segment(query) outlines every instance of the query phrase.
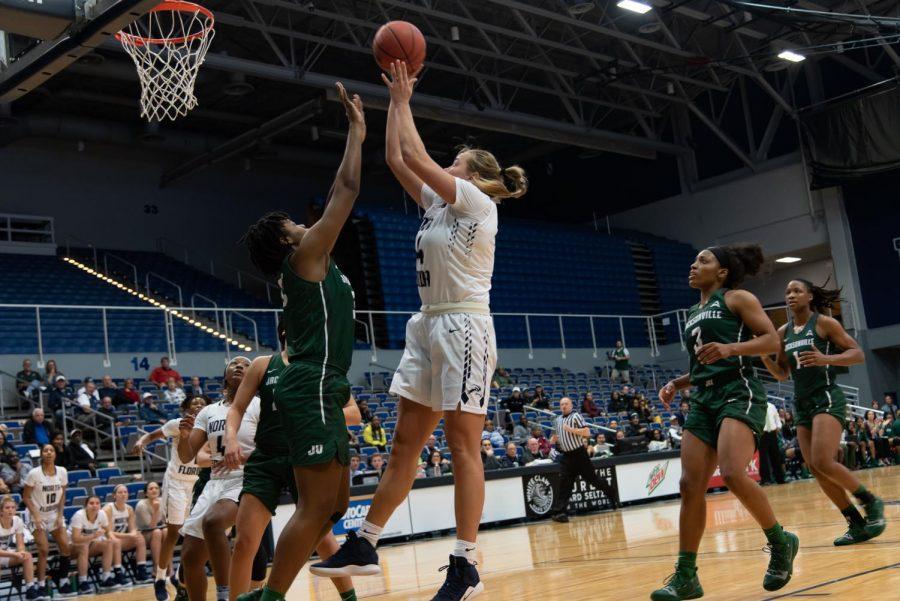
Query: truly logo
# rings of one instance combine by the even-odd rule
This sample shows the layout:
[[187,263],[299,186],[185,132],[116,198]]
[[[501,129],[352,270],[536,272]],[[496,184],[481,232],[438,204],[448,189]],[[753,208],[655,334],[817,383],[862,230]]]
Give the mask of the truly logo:
[[647,496],[651,495],[655,489],[659,487],[665,479],[668,469],[669,462],[667,461],[663,463],[656,464],[652,469],[648,477],[645,487],[647,490]]

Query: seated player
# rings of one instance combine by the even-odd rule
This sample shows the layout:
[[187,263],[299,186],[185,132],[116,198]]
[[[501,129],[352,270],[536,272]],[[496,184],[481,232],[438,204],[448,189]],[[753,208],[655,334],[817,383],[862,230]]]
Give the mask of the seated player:
[[[121,552],[134,550],[137,563],[134,584],[146,584],[151,582],[152,578],[147,569],[147,545],[143,535],[137,530],[135,512],[133,508],[127,504],[129,493],[125,485],[119,483],[114,490],[114,501],[108,504],[104,508],[107,518],[111,525],[111,538],[119,543]],[[121,557],[114,563],[116,583],[122,586],[127,585],[127,578],[121,563]]]

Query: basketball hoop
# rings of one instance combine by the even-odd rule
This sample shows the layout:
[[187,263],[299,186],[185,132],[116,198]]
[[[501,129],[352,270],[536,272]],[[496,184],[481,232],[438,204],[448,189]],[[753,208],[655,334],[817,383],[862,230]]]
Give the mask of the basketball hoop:
[[213,12],[204,7],[187,1],[165,0],[115,35],[135,63],[141,84],[141,116],[150,121],[174,120],[185,115],[197,105],[194,89],[199,68],[204,59],[215,32]]

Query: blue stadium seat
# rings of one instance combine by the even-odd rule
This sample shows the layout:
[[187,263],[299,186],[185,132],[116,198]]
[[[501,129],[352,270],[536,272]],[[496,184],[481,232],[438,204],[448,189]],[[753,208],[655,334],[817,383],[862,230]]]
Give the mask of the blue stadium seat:
[[64,506],[64,517],[66,522],[69,523],[74,515],[82,507],[76,506]]
[[139,493],[143,491],[146,483],[144,482],[133,482],[125,485],[129,492],[129,499],[137,499]]
[[118,476],[122,475],[122,470],[118,467],[113,467],[111,468],[102,468],[97,470],[97,477],[104,483],[108,482],[110,477]]
[[72,504],[75,498],[81,496],[86,496],[88,493],[85,488],[78,487],[66,488],[66,501],[67,505]]
[[107,500],[107,496],[113,493],[116,485],[99,485],[94,487],[93,494],[99,497],[101,501],[101,503],[105,503]]
[[68,485],[71,486],[76,485],[80,481],[84,479],[93,478],[89,470],[74,470],[67,473]]

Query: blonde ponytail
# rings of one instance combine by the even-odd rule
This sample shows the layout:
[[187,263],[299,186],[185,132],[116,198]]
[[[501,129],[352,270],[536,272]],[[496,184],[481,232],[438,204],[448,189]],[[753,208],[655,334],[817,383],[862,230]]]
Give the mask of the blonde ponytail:
[[528,190],[528,180],[524,169],[516,165],[502,169],[493,154],[485,150],[463,147],[459,151],[459,155],[466,154],[465,160],[467,168],[472,174],[471,182],[484,193],[493,199],[515,198],[522,197]]

